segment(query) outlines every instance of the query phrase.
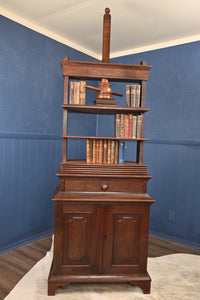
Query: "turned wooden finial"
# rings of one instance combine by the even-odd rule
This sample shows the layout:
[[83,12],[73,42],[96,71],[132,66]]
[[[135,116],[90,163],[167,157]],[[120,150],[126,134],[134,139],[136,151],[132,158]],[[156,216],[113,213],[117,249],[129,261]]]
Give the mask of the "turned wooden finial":
[[105,8],[105,13],[108,14],[110,13],[110,8]]
[[102,55],[102,62],[107,63],[109,63],[110,45],[110,34],[111,20],[110,9],[108,8],[106,8],[105,11],[103,23],[103,38]]
[[146,64],[147,66],[146,61],[141,61],[141,63],[140,64],[144,66],[146,66]]

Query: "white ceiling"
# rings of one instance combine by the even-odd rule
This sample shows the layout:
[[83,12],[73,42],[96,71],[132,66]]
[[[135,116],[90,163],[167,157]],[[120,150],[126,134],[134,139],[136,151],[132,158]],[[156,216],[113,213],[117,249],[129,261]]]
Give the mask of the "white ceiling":
[[104,11],[107,6],[111,9],[111,57],[148,50],[200,40],[200,0],[105,0],[27,0],[0,0],[0,8],[3,15],[52,38],[95,57],[101,59],[103,19]]

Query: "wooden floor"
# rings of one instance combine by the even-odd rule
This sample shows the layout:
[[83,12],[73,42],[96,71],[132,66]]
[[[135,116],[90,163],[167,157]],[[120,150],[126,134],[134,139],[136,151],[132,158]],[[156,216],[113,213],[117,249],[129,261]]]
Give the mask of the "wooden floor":
[[[52,241],[52,237],[50,236],[35,242],[21,247],[10,251],[0,255],[0,299],[4,299],[6,295],[10,292],[17,283],[35,264],[38,261],[45,256],[46,252],[50,249]],[[149,257],[156,257],[176,253],[187,253],[200,255],[200,250],[195,249],[188,247],[172,242],[153,237],[149,237]]]

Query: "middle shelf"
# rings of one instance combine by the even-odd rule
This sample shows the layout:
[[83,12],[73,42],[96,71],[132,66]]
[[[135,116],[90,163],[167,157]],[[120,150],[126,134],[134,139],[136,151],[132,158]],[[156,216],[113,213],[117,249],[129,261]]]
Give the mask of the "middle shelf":
[[144,107],[131,107],[119,106],[115,106],[109,105],[111,106],[84,105],[69,104],[65,104],[61,106],[65,109],[66,109],[71,112],[78,113],[82,113],[101,114],[109,114],[113,115],[121,113],[140,113],[149,111],[151,109]]
[[86,136],[77,136],[65,135],[67,136],[62,136],[62,138],[66,138],[81,139],[94,139],[103,140],[101,139],[106,140],[122,140],[137,141],[149,141],[149,139],[145,138],[128,138],[112,137],[108,137]]

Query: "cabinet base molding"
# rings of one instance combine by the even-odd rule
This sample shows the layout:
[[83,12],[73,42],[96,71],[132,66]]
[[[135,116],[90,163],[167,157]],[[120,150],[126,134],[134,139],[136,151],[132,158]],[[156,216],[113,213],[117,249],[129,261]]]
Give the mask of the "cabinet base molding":
[[65,287],[69,285],[71,283],[129,283],[132,285],[141,287],[144,294],[148,294],[150,293],[151,283],[151,279],[148,273],[144,274],[132,275],[133,274],[127,275],[103,275],[99,274],[89,275],[54,275],[51,270],[48,281],[48,295],[51,296],[55,295],[55,292],[58,287]]

